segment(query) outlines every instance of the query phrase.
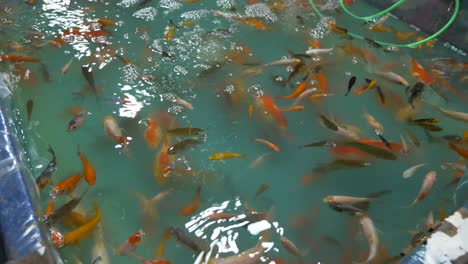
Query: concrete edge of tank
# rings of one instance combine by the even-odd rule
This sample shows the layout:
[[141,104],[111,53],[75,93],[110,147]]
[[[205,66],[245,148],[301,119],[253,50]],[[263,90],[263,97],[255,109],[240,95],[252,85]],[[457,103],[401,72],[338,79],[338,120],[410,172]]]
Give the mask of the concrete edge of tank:
[[15,124],[16,116],[13,107],[11,92],[13,88],[9,82],[9,75],[6,73],[0,73],[0,233],[4,248],[5,259],[0,259],[1,263],[62,263],[57,252],[48,237],[46,227],[39,219],[36,211],[40,208],[38,204],[38,194],[32,174],[28,166],[25,162],[23,151],[18,135],[18,130]]

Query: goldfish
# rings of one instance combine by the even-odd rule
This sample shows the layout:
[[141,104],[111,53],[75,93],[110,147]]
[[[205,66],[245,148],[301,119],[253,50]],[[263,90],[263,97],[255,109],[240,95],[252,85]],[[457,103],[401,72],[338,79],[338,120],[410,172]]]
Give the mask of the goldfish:
[[266,158],[272,154],[272,152],[268,152],[266,153],[265,153],[259,156],[254,160],[250,163],[249,168],[256,168],[258,166],[262,163],[263,163]]
[[316,89],[318,88],[311,88],[309,89],[308,89],[302,92],[294,101],[291,107],[295,106],[306,97],[311,95],[318,90]]
[[174,38],[176,26],[171,19],[170,21],[169,19],[169,24],[170,25],[166,26],[164,33],[164,38],[166,41],[170,41]]
[[356,76],[352,76],[349,81],[348,84],[347,92],[346,92],[345,96],[347,96],[351,90],[354,85],[356,81]]
[[67,73],[70,68],[71,65],[74,59],[74,57],[72,57],[62,68],[60,71],[61,74],[63,75]]
[[160,126],[159,126],[154,118],[148,118],[147,120],[148,124],[147,128],[145,130],[144,136],[145,140],[150,147],[151,148],[156,148],[160,144],[162,132]]
[[7,44],[7,49],[10,51],[16,52],[20,52],[24,51],[24,47],[18,43],[14,41],[8,41]]
[[238,158],[244,158],[247,156],[244,154],[242,154],[230,152],[219,152],[221,153],[216,153],[211,155],[209,158],[211,160],[222,160]]
[[434,83],[434,80],[430,74],[426,71],[424,69],[415,59],[412,59],[411,62],[412,66],[411,73],[414,77],[424,84],[427,85]]
[[171,234],[171,229],[169,228],[165,228],[161,238],[160,244],[158,246],[154,254],[153,259],[159,259],[163,258],[164,253],[166,244],[167,242],[170,238]]
[[96,173],[94,168],[87,158],[86,157],[81,151],[80,153],[80,148],[78,144],[77,154],[79,157],[82,163],[83,169],[83,176],[84,178],[90,186],[93,186],[95,184],[96,178]]
[[75,114],[73,118],[68,122],[66,129],[69,132],[73,132],[75,131],[82,126],[87,115],[88,114],[86,110],[81,110],[79,113]]
[[55,153],[50,144],[48,150],[50,154],[51,152],[52,158],[47,165],[45,169],[41,172],[40,176],[36,179],[36,184],[39,190],[39,192],[42,192],[45,187],[51,182],[51,179],[53,175],[57,169],[57,163]]
[[35,102],[31,99],[29,99],[26,104],[27,115],[27,119],[29,123],[30,122],[32,114],[34,103]]
[[269,96],[265,93],[264,95],[258,98],[256,98],[257,102],[258,105],[261,106],[264,111],[265,111],[266,115],[271,115],[272,118],[277,122],[278,126],[282,129],[286,129],[287,127],[287,121],[286,119],[278,107],[274,102],[270,96]]
[[116,24],[118,23],[113,20],[108,19],[104,18],[99,18],[97,22],[102,25],[105,26],[113,26],[118,25]]
[[377,82],[376,80],[372,80],[366,79],[366,83],[363,84],[356,88],[353,93],[356,95],[360,95],[370,90],[376,86]]
[[166,168],[170,165],[169,164],[173,162],[175,158],[173,155],[169,155],[167,151],[170,146],[169,147],[169,142],[167,138],[166,138],[161,149],[157,154],[154,161],[153,171],[153,175],[156,180],[161,184],[165,184],[167,182],[167,178],[166,177],[169,171],[168,172]]
[[64,246],[65,244],[64,237],[62,233],[56,228],[55,227],[51,227],[50,229],[51,239],[54,245],[58,248],[60,248]]
[[290,241],[290,240],[283,236],[281,236],[280,239],[280,241],[284,248],[291,254],[298,257],[301,257],[305,255],[305,253],[301,252],[294,243]]
[[391,152],[388,151],[382,148],[373,146],[373,145],[368,144],[361,142],[356,141],[352,142],[345,142],[344,145],[347,146],[353,147],[359,149],[359,150],[378,158],[390,160],[396,160],[397,156]]
[[116,141],[123,146],[123,150],[126,150],[127,144],[127,139],[123,134],[122,130],[119,126],[116,119],[112,116],[108,115],[110,116],[105,116],[103,119],[103,123],[106,133],[110,136]]
[[159,202],[163,200],[172,193],[172,189],[167,189],[169,190],[162,191],[153,196],[151,199],[148,199],[140,193],[136,192],[134,194],[138,199],[143,207],[141,215],[144,229],[150,234],[154,233],[154,226],[157,220],[158,215],[156,207]]
[[384,32],[392,32],[396,31],[392,28],[379,25],[375,25],[368,28],[369,31]]
[[47,206],[44,212],[44,216],[47,218],[53,211],[55,206],[55,197],[50,197],[48,202],[47,205]]
[[381,77],[398,84],[402,85],[406,87],[409,86],[409,82],[406,79],[399,75],[393,72],[389,71],[378,71],[373,73],[376,74],[374,75]]
[[330,22],[329,21],[328,26],[330,29],[332,31],[344,37],[350,39],[354,39],[348,34],[348,30],[344,28],[339,27],[335,24]]
[[421,163],[423,164],[418,164],[413,166],[409,168],[403,172],[403,178],[407,179],[408,178],[412,177],[417,170],[422,167],[426,165],[425,163]]
[[468,122],[468,113],[463,112],[459,112],[451,110],[445,109],[436,105],[426,102],[424,102],[430,105],[444,115],[452,119],[465,122]]
[[335,48],[309,48],[305,53],[305,54],[310,55],[314,55],[327,54],[331,52]]
[[139,230],[133,234],[124,242],[119,246],[119,248],[114,251],[114,254],[118,256],[127,256],[135,251],[139,244],[141,243],[145,236],[145,232],[143,230]]
[[432,188],[436,181],[437,177],[437,173],[434,171],[430,171],[430,172],[425,175],[427,176],[425,176],[419,192],[415,199],[414,200],[410,205],[410,207],[413,207],[417,203],[425,198],[428,194]]
[[193,108],[192,104],[191,104],[185,100],[180,98],[181,97],[175,96],[175,102],[180,105],[190,110],[193,110]]
[[236,255],[231,256],[223,258],[214,259],[210,259],[209,264],[253,264],[258,263],[265,253],[265,249],[263,248],[262,243],[259,243],[254,247],[246,250]]
[[86,223],[72,231],[64,235],[64,245],[76,244],[78,243],[84,238],[90,235],[101,219],[101,213],[99,209],[100,208],[96,206],[95,211],[95,216],[92,218]]
[[408,153],[409,151],[407,144],[405,140],[402,135],[401,133],[400,135],[400,139],[402,143],[401,146],[402,144],[402,152],[404,153]]
[[396,38],[400,39],[398,40],[406,41],[408,40],[415,35],[415,32],[411,32],[405,33],[398,31],[396,31],[395,34]]
[[449,148],[453,150],[458,153],[462,158],[463,156],[463,158],[468,160],[468,149],[465,149],[461,148],[454,144],[450,142],[448,144]]
[[100,221],[97,225],[93,234],[94,245],[93,245],[91,254],[92,260],[92,264],[110,264],[110,258],[105,246],[104,241],[103,227],[101,222]]
[[80,174],[78,172],[67,179],[66,179],[56,184],[52,189],[50,193],[50,197],[51,195],[52,197],[73,191],[82,178]]
[[254,18],[243,18],[239,21],[244,25],[250,25],[255,28],[263,31],[268,29],[266,25],[260,21]]
[[363,213],[357,213],[356,215],[359,219],[359,221],[361,225],[362,230],[369,244],[369,255],[367,259],[362,263],[370,263],[376,256],[379,245],[379,239],[377,235],[377,231],[371,219],[367,214]]
[[364,113],[363,115],[367,122],[370,128],[377,134],[381,134],[384,132],[384,128],[382,124],[377,121],[373,116],[367,113]]
[[248,109],[248,119],[251,120],[252,120],[252,119],[254,108],[253,104],[249,104]]
[[189,204],[183,207],[180,211],[180,215],[187,216],[191,215],[197,211],[200,203],[200,200],[201,186],[197,187],[193,201]]
[[285,108],[281,108],[280,111],[285,112],[295,112],[304,110],[304,106],[300,105],[295,105]]
[[316,71],[314,75],[315,78],[318,83],[317,84],[318,89],[322,91],[324,93],[328,93],[329,91],[326,77],[323,71]]
[[26,62],[39,63],[40,61],[39,59],[30,57],[23,56],[17,55],[4,54],[0,54],[0,62],[6,61],[11,62],[19,63],[20,62]]
[[280,148],[278,146],[271,142],[264,139],[257,138],[253,138],[255,139],[252,139],[252,141],[255,141],[260,143],[266,146],[272,150],[277,151],[275,152],[280,152]]
[[303,79],[292,93],[286,96],[281,96],[281,98],[286,99],[291,99],[295,98],[301,94],[307,87],[307,79],[308,75],[303,78]]
[[382,45],[381,45],[375,41],[369,38],[364,38],[365,41],[371,46],[375,48],[382,48]]

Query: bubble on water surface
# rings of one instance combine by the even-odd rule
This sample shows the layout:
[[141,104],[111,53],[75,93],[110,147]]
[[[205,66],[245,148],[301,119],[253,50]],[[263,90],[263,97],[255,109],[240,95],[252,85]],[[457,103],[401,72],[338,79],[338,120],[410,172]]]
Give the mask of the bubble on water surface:
[[228,9],[234,7],[235,3],[235,1],[233,0],[217,0],[216,3],[217,6],[223,9]]
[[173,11],[179,9],[183,6],[182,3],[179,2],[175,0],[162,0],[159,2],[159,6],[162,8],[170,10],[168,11]]
[[200,9],[202,10],[195,10],[184,12],[185,13],[181,14],[181,18],[188,20],[198,20],[205,17],[211,12],[205,9]]
[[248,17],[258,17],[262,18],[275,22],[278,18],[265,3],[256,3],[258,4],[248,5],[245,10],[245,15]]
[[335,23],[335,19],[333,17],[329,17],[325,16],[321,18],[320,19],[314,28],[312,28],[309,34],[314,38],[316,38],[320,39],[324,37],[328,34],[330,33],[330,29],[328,25],[330,23]]
[[138,79],[140,75],[140,74],[137,67],[135,65],[131,64],[128,64],[123,67],[122,68],[122,74],[121,78],[125,83],[134,84]]
[[158,13],[158,11],[156,8],[152,7],[149,7],[141,9],[133,14],[134,17],[142,19],[147,21],[151,21],[155,19]]
[[340,7],[341,6],[339,1],[337,0],[329,0],[329,1],[320,7],[321,12],[322,11],[329,10],[334,10]]
[[125,7],[128,7],[133,6],[139,3],[142,0],[123,0],[119,3],[117,3],[117,5]]

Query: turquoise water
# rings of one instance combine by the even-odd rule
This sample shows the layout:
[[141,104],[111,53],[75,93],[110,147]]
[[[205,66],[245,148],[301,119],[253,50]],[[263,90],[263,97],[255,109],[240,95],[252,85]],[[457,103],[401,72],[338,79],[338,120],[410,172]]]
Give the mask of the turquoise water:
[[[37,176],[50,159],[46,146],[50,144],[57,154],[58,170],[52,180],[57,183],[82,169],[76,150],[78,144],[97,172],[97,180],[84,197],[80,209],[90,217],[94,215],[93,205],[97,203],[102,212],[101,221],[104,241],[112,263],[138,263],[133,258],[112,255],[111,251],[142,227],[148,234],[135,253],[150,260],[167,226],[179,227],[192,236],[209,243],[218,244],[219,258],[233,255],[255,246],[261,235],[232,221],[205,221],[206,211],[222,204],[226,212],[243,214],[244,203],[260,212],[272,211],[268,240],[273,243],[260,262],[264,263],[280,258],[290,263],[301,260],[286,251],[278,240],[282,234],[308,253],[303,259],[305,263],[346,263],[366,257],[368,246],[356,217],[331,210],[322,200],[327,195],[365,196],[370,193],[385,190],[393,192],[372,203],[369,213],[379,231],[380,242],[394,256],[410,242],[411,234],[407,231],[423,226],[428,212],[433,209],[437,220],[440,207],[448,213],[455,209],[452,202],[453,188],[445,186],[454,178],[455,171],[439,168],[443,162],[457,162],[458,156],[442,141],[430,141],[421,128],[398,120],[395,108],[378,106],[374,90],[359,96],[344,96],[350,76],[358,77],[354,89],[366,79],[376,78],[370,73],[390,62],[394,63],[392,70],[407,79],[412,87],[417,81],[410,73],[412,57],[416,59],[427,69],[441,64],[432,59],[449,57],[464,62],[465,57],[440,41],[432,48],[404,49],[397,53],[386,53],[358,40],[351,41],[354,46],[366,49],[377,57],[378,64],[369,64],[362,57],[345,54],[338,46],[351,42],[329,31],[323,21],[336,21],[337,25],[373,39],[397,42],[393,33],[368,32],[356,21],[333,10],[325,13],[330,16],[320,21],[304,1],[284,1],[284,8],[270,10],[275,1],[261,1],[249,7],[242,1],[199,1],[191,3],[168,0],[151,1],[141,8],[136,1],[86,1],[79,5],[68,1],[42,1],[35,6],[6,6],[5,19],[14,21],[13,25],[2,23],[3,39],[24,43],[25,51],[13,53],[39,58],[50,73],[50,82],[46,81],[38,64],[26,63],[21,65],[31,70],[32,80],[17,80],[14,92],[15,101],[22,116],[32,170]],[[410,129],[422,143],[420,147],[411,146],[408,155],[397,152],[398,160],[364,158],[371,165],[364,168],[349,168],[322,173],[313,183],[304,184],[303,178],[318,166],[335,160],[328,147],[299,149],[300,145],[322,140],[339,142],[343,140],[321,124],[319,115],[325,115],[344,124],[352,124],[362,130],[362,139],[378,139],[363,118],[364,111],[372,114],[385,128],[384,135],[389,141],[400,143],[400,134],[405,135],[404,128]],[[324,48],[334,48],[331,52],[312,58],[323,69],[331,96],[313,100],[306,98],[301,103],[305,110],[284,113],[288,123],[287,131],[268,119],[254,98],[267,93],[280,108],[290,106],[293,101],[274,97],[290,94],[305,74],[301,73],[286,86],[284,82],[292,68],[285,66],[257,67],[232,63],[232,54],[240,54],[243,63],[266,63],[289,57],[291,53],[304,53],[308,46],[307,39],[319,38]],[[151,149],[145,141],[146,118],[157,112],[169,113],[179,127],[196,127],[204,130],[203,143],[175,156],[178,171],[168,174],[168,183],[160,185],[153,175],[155,158],[162,148]],[[91,56],[104,48],[95,42],[79,38],[59,48],[41,44],[56,37],[65,30],[100,18],[115,20],[118,25],[105,27],[107,47],[101,60]],[[447,80],[464,98],[440,88],[448,103],[428,88],[423,95],[423,99],[452,110],[467,112],[466,95],[460,70],[441,65]],[[415,118],[438,117],[443,130],[432,135],[462,134],[467,124],[446,117],[425,104]],[[66,263],[74,263],[77,256],[84,264],[92,262],[91,250],[96,242],[90,237],[80,243],[59,249]],[[138,192],[149,198],[171,188],[171,194],[156,205],[158,218],[154,220],[142,219],[142,206],[134,193]],[[128,139],[128,151],[124,153],[104,131],[103,117],[114,116]],[[226,12],[233,7],[242,15],[255,16],[267,26],[265,31],[212,14],[211,9]],[[195,263],[196,256],[188,249],[169,240],[163,258],[176,263]],[[411,209],[405,208],[416,197],[425,174],[431,170],[438,171],[437,183],[427,198]],[[81,73],[81,64],[92,64],[95,83],[102,91],[96,97],[92,92],[80,97],[75,94],[89,85]],[[377,78],[389,105],[398,100],[388,94],[393,93],[406,102],[405,87]],[[66,126],[72,117],[66,110],[72,107],[80,107],[88,112],[83,125],[74,132],[66,132]],[[272,151],[259,143],[252,142],[251,138],[264,138],[278,145],[282,151],[269,154],[255,169],[250,166],[256,158]],[[201,202],[194,216],[180,216],[179,210],[192,201],[197,186],[201,186]],[[219,152],[237,152],[248,156],[223,162],[209,160],[209,156]],[[402,179],[402,171],[418,163],[428,163],[409,179]],[[43,46],[29,51],[27,36],[32,30],[44,33],[33,44]],[[386,24],[404,32],[416,31],[391,17]],[[180,27],[175,28],[173,38],[168,40],[163,36],[170,19]],[[173,102],[174,94],[193,105],[192,111]],[[254,193],[264,182],[272,186],[254,201]],[[243,90],[246,94],[233,104],[229,102],[229,94]],[[26,101],[34,100],[31,122],[27,122]],[[79,195],[89,187],[82,180],[74,196]],[[60,71],[73,56],[73,61],[68,72],[61,76]],[[113,55],[113,49],[131,62],[127,65]],[[356,4],[353,10],[375,11],[370,7]],[[44,210],[48,201],[47,188],[41,198]],[[247,69],[260,69],[257,75],[243,75]],[[253,118],[248,118],[249,103],[254,105]],[[142,80],[142,75],[154,75],[155,81]],[[67,233],[71,229],[57,224],[60,232]],[[5,63],[2,67],[13,71],[14,65]],[[70,198],[58,197],[57,206]],[[161,56],[161,50],[170,54],[171,58]],[[318,87],[315,80],[307,88]],[[183,138],[172,138],[171,145]],[[205,72],[217,64],[218,69]]]

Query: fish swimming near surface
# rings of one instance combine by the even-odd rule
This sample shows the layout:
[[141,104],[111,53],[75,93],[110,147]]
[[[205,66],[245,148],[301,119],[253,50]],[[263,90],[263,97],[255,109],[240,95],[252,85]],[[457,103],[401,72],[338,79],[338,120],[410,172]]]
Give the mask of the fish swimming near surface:
[[345,95],[346,97],[349,94],[356,81],[356,76],[352,76],[349,81],[347,91]]
[[56,156],[54,151],[50,145],[49,146],[48,150],[50,154],[51,152],[52,158],[47,165],[45,169],[41,172],[40,176],[36,179],[36,183],[40,193],[42,191],[51,181],[51,179],[53,175],[57,169],[57,165]]

